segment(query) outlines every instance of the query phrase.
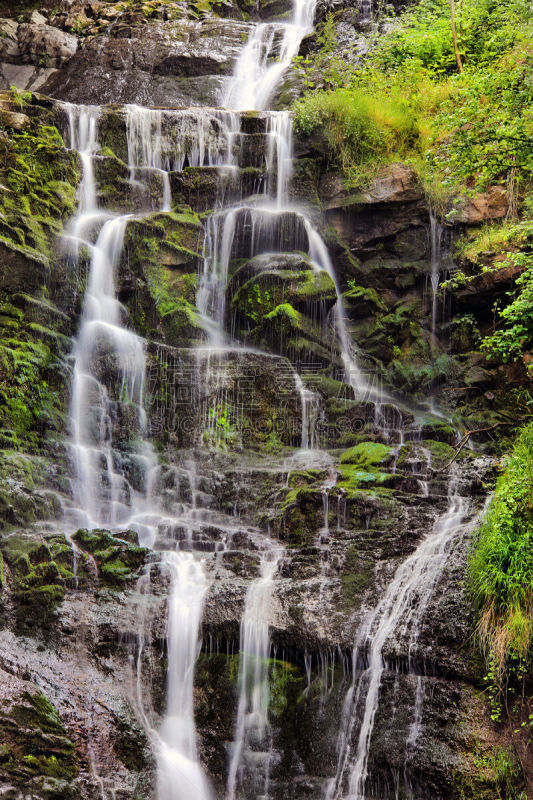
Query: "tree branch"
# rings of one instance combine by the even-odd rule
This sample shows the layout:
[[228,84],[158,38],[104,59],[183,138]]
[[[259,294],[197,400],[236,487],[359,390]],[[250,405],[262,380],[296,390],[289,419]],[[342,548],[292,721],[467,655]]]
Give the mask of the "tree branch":
[[448,463],[443,467],[435,471],[437,474],[448,470],[468,441],[471,436],[484,432],[492,431],[493,430],[500,426],[513,426],[517,424],[517,421],[511,422],[498,422],[490,426],[467,431],[456,446],[454,455]]

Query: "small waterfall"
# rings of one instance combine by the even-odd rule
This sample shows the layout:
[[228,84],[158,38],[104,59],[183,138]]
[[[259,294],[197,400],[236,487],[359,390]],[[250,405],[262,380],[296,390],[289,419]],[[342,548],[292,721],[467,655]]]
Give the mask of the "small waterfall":
[[[286,202],[289,190],[289,183],[293,169],[292,144],[292,118],[290,112],[283,111],[269,114],[267,132],[269,137],[266,170],[268,175],[276,178],[276,208],[281,209]],[[273,196],[273,188],[269,187],[269,192]]]
[[432,296],[431,321],[431,332],[432,342],[431,346],[434,347],[437,340],[437,315],[438,293],[441,271],[441,248],[442,226],[431,213],[430,219],[431,255],[431,272],[430,277]]
[[[398,568],[383,597],[360,630],[355,643],[353,657],[353,681],[345,700],[338,746],[338,761],[336,777],[329,784],[326,791],[326,800],[338,800],[346,796],[354,800],[366,800],[365,787],[368,775],[368,763],[375,718],[379,705],[379,696],[382,677],[386,667],[383,652],[386,643],[395,636],[408,637],[409,647],[409,672],[414,673],[414,658],[423,616],[452,549],[465,529],[464,520],[468,509],[467,502],[456,490],[456,481],[451,479],[448,492],[448,507],[445,513],[438,517],[431,532]],[[417,684],[413,717],[409,738],[411,744],[417,739],[420,730],[423,689],[421,679]],[[358,719],[361,719],[354,758],[350,756],[352,735]],[[366,653],[367,667],[359,670],[358,665]]]
[[139,172],[154,171],[161,176],[163,185],[163,198],[161,208],[162,213],[170,211],[171,199],[171,193],[169,177],[167,169],[163,168],[162,145],[162,112],[157,110],[149,111],[137,106],[132,105],[127,107],[126,112],[128,155],[128,161],[130,168],[130,182],[134,182]]
[[261,110],[267,108],[268,103],[292,60],[297,54],[303,37],[312,30],[316,4],[316,0],[294,0],[293,15],[289,23],[277,22],[263,23],[255,26],[236,64],[233,78],[223,100],[224,106],[240,110]]
[[96,208],[96,193],[93,164],[93,156],[98,148],[97,139],[97,126],[100,109],[96,106],[77,106],[66,102],[64,106],[68,117],[71,149],[78,151],[82,164],[82,180],[80,188],[80,196],[78,212],[78,218],[91,212]]
[[167,552],[162,559],[171,576],[171,590],[169,601],[168,634],[168,687],[166,715],[159,734],[158,773],[158,800],[210,800],[211,794],[207,781],[198,762],[196,747],[196,735],[194,721],[193,694],[194,667],[199,648],[198,632],[202,614],[203,604],[208,585],[201,565],[191,554]]
[[270,611],[275,576],[281,552],[273,549],[264,554],[261,563],[259,579],[251,583],[246,596],[244,613],[241,624],[238,686],[239,696],[235,737],[232,747],[227,786],[226,800],[235,800],[240,783],[247,780],[257,800],[268,797],[270,750],[268,716],[269,697]]
[[314,450],[316,445],[316,426],[319,410],[319,399],[318,395],[305,387],[299,374],[295,372],[294,375],[296,388],[300,396],[302,425],[301,442],[301,450]]
[[149,109],[134,105],[125,105],[129,162],[131,168],[138,169],[149,169],[169,171],[181,171],[186,167],[204,167],[236,166],[234,147],[240,133],[240,116],[237,112],[224,109],[199,108],[187,109]]
[[[73,370],[70,415],[71,436],[68,445],[74,468],[73,493],[76,507],[72,512],[77,524],[89,526],[132,527],[145,537],[142,542],[151,546],[155,532],[144,521],[157,462],[151,447],[145,439],[146,420],[142,402],[143,398],[145,365],[144,342],[123,324],[123,309],[115,295],[114,274],[121,251],[128,215],[108,219],[108,214],[98,211],[92,159],[97,149],[97,109],[76,107],[69,104],[67,108],[71,144],[83,147],[83,176],[80,192],[80,208],[71,228],[76,245],[84,244],[91,254],[88,280],[79,332],[73,347]],[[130,436],[141,441],[126,460],[118,451],[116,440],[120,427],[128,424]],[[102,226],[94,243],[82,237],[99,222]]]

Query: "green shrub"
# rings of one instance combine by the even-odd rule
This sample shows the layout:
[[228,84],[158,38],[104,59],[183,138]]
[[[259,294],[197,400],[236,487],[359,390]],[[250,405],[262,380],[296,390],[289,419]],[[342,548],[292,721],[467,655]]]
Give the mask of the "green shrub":
[[498,480],[494,496],[473,547],[469,567],[471,590],[480,615],[478,629],[480,642],[492,667],[495,681],[500,684],[509,664],[518,664],[521,670],[531,669],[533,634],[533,423],[529,423],[519,435],[502,476]]
[[517,279],[514,290],[508,293],[512,298],[511,302],[502,309],[498,309],[500,327],[492,335],[485,337],[481,347],[504,362],[517,360],[522,354],[533,342],[533,252],[518,252],[509,254],[500,267],[518,267],[523,270]]

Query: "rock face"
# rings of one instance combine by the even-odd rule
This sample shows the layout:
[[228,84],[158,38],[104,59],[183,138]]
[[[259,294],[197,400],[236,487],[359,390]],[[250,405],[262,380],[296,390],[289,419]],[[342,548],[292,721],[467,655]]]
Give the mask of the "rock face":
[[231,74],[236,57],[250,29],[248,24],[230,20],[207,19],[202,21],[171,21],[152,24],[148,27],[115,27],[111,35],[102,41],[98,37],[88,41],[84,47],[62,72],[50,78],[42,90],[62,99],[87,103],[115,102],[173,106],[216,105],[226,77]]
[[[0,22],[3,75],[17,74],[22,82],[46,79],[48,96],[2,95],[0,146],[0,385],[0,588],[2,595],[0,646],[1,739],[0,780],[12,800],[109,797],[155,799],[157,772],[152,744],[166,709],[167,631],[169,576],[160,552],[170,547],[203,554],[208,581],[193,696],[200,758],[218,797],[224,797],[237,711],[240,626],[251,582],[259,576],[266,541],[278,541],[281,551],[269,610],[272,645],[269,663],[270,800],[320,800],[338,772],[338,793],[348,792],[339,738],[355,665],[360,673],[372,655],[364,638],[352,663],[358,635],[406,562],[456,503],[464,510],[465,527],[441,566],[416,626],[387,637],[369,763],[372,795],[384,800],[493,800],[502,790],[492,754],[497,741],[482,692],[483,669],[472,643],[472,611],[464,580],[469,540],[493,477],[491,460],[465,448],[458,457],[453,484],[447,481],[457,433],[446,422],[422,416],[415,404],[431,395],[474,428],[478,419],[498,419],[510,381],[476,350],[487,307],[511,285],[514,275],[481,276],[476,289],[432,296],[436,227],[412,169],[391,164],[362,192],[349,190],[325,165],[317,142],[298,142],[291,197],[310,208],[309,216],[325,237],[338,283],[308,257],[308,235],[298,210],[266,224],[256,197],[277,174],[269,158],[268,118],[259,112],[239,115],[239,133],[224,146],[226,120],[212,109],[203,130],[213,147],[239,151],[238,162],[224,172],[207,156],[194,161],[186,131],[205,123],[170,110],[160,115],[159,144],[169,163],[172,210],[161,212],[163,179],[159,165],[130,174],[126,110],[116,104],[100,109],[99,149],[93,160],[98,205],[107,211],[131,213],[114,279],[122,316],[146,342],[146,434],[158,455],[157,495],[168,521],[158,528],[155,550],[142,549],[133,530],[67,530],[63,511],[70,506],[72,469],[65,446],[72,346],[87,283],[88,247],[74,260],[68,243],[81,173],[80,159],[68,144],[67,110],[56,99],[90,103],[215,104],[254,18],[284,15],[287,2],[225,5],[206,15],[183,4],[144,3],[142,9],[64,0],[55,16]],[[241,197],[252,198],[235,216],[236,239],[229,249],[224,303],[226,331],[245,345],[224,354],[206,348],[207,332],[197,301],[212,212]],[[357,394],[346,381],[334,305],[342,292],[348,330],[375,385],[403,395],[404,403],[375,402],[375,391]],[[107,421],[129,473],[140,471],[128,402],[119,397]],[[503,193],[492,190],[460,219],[469,224],[503,209]],[[440,231],[439,270],[441,277],[454,268],[447,255],[451,225]],[[118,369],[105,352],[96,358],[99,374]],[[360,705],[346,740],[356,748]],[[256,800],[258,792],[248,788],[241,800]],[[413,591],[413,608],[420,602],[421,585]]]
[[56,28],[38,22],[20,25],[17,31],[17,39],[22,61],[45,67],[61,67],[76,53],[78,46],[78,39],[74,36],[60,31]]
[[464,201],[458,210],[457,221],[471,225],[486,221],[484,220],[499,219],[505,217],[508,211],[508,203],[507,192],[503,187],[497,186],[493,186],[486,192],[478,194]]

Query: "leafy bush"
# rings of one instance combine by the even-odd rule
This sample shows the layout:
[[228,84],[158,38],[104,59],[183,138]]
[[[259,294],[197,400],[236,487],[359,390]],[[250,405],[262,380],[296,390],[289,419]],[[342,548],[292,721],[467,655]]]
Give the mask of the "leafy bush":
[[482,524],[471,554],[469,567],[471,588],[480,616],[478,630],[481,644],[492,666],[494,681],[500,683],[507,667],[514,663],[523,671],[532,666],[533,622],[533,422],[521,431],[508,461],[504,474],[499,478],[491,505]]
[[385,33],[377,29],[362,65],[342,58],[334,41],[333,17],[329,17],[319,40],[321,47],[314,62],[304,58],[305,84],[310,90],[294,105],[296,130],[302,135],[319,134],[325,138],[329,159],[337,162],[352,185],[371,176],[377,165],[399,158],[412,162],[431,198],[443,208],[453,190],[479,191],[490,184],[512,179],[518,188],[530,181],[533,168],[533,133],[532,94],[533,73],[532,20],[526,0],[510,0],[505,6],[492,0],[462,0],[458,12],[458,38],[465,71],[458,75],[453,48],[448,0],[423,0],[403,13],[398,22]]
[[509,294],[514,297],[510,303],[498,312],[501,328],[483,340],[482,347],[505,363],[509,361],[517,360],[522,354],[533,342],[533,252],[516,252],[508,255],[507,259],[503,262],[502,267],[517,267],[523,269],[516,281],[516,290]]
[[424,131],[420,123],[420,116],[410,97],[406,95],[397,87],[389,91],[357,85],[350,88],[333,90],[307,94],[295,103],[295,130],[302,135],[321,134],[325,137],[330,158],[340,166],[353,183],[364,182],[364,173],[360,168],[387,162],[414,154],[421,154]]

